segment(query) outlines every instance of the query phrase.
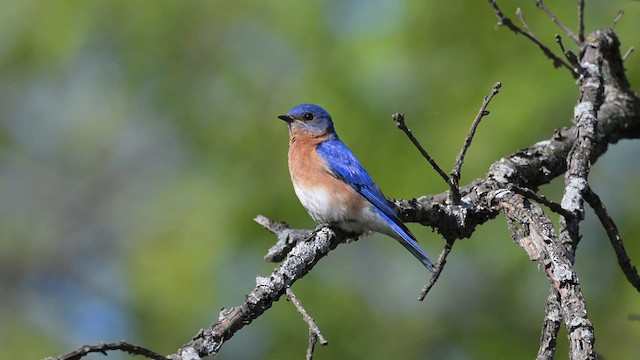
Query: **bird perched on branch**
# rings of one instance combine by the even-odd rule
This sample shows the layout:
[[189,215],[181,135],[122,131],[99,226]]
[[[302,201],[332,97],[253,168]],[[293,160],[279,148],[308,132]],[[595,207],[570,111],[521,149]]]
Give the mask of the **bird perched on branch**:
[[318,105],[302,104],[293,108],[285,115],[277,116],[288,124],[290,139],[288,157],[289,169],[295,192],[302,204],[314,220],[319,223],[335,225],[346,231],[360,234],[369,231],[373,231],[385,234],[397,240],[419,260],[433,274],[434,268],[424,251],[418,245],[415,237],[398,217],[382,192],[347,146],[339,138],[335,131],[331,117],[328,112]]

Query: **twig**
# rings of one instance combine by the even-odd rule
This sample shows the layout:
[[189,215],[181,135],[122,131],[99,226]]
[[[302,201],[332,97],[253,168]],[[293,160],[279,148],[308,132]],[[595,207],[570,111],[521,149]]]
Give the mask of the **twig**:
[[626,61],[627,59],[634,51],[635,50],[634,47],[630,47],[625,53],[622,58],[622,61]]
[[609,215],[599,196],[589,187],[584,194],[585,199],[595,212],[606,231],[616,255],[620,267],[630,284],[640,291],[640,276],[635,266],[633,266],[629,257],[626,251],[618,230],[613,220]]
[[67,354],[56,357],[49,357],[44,360],[78,360],[86,356],[91,353],[100,353],[106,356],[108,351],[114,351],[119,350],[135,356],[138,355],[155,360],[167,360],[168,358],[155,352],[140,346],[129,343],[125,341],[119,341],[121,342],[107,343],[103,343],[96,345],[86,345]]
[[523,188],[512,184],[508,188],[508,189],[535,201],[544,205],[554,212],[563,216],[566,218],[571,218],[576,216],[565,209],[558,203],[548,199],[543,195],[539,195],[533,191],[527,188]]
[[585,39],[584,32],[585,28],[584,21],[584,15],[585,1],[583,0],[578,0],[578,17],[579,21],[578,28],[578,36],[579,44],[583,44]]
[[555,34],[555,40],[558,44],[561,49],[561,50],[571,65],[575,68],[580,68],[580,66],[577,55],[570,50],[566,50],[563,43],[562,38],[559,34]]
[[269,231],[277,236],[278,240],[268,251],[264,258],[266,261],[273,262],[281,262],[297,243],[310,237],[313,232],[305,229],[291,229],[289,225],[285,222],[277,222],[259,214],[254,220],[255,221]]
[[613,21],[612,28],[613,29],[615,29],[616,26],[619,21],[623,16],[624,15],[624,11],[623,10],[619,10],[616,16]]
[[406,126],[405,121],[404,115],[399,113],[392,114],[392,119],[396,122],[396,126],[404,132],[426,160],[429,162],[434,169],[444,180],[450,187],[452,192],[458,190],[454,185],[451,179],[439,166],[429,155],[419,142],[413,135],[410,129]]
[[516,14],[519,18],[526,32],[533,37],[535,37],[535,35],[528,25],[528,24],[525,19],[524,14],[521,8],[519,6],[516,10]]
[[[497,95],[502,85],[501,82],[496,82],[493,86],[491,93],[483,98],[483,102],[481,107],[473,122],[468,134],[465,139],[463,146],[458,156],[457,156],[454,168],[450,174],[453,184],[456,189],[459,189],[459,182],[461,174],[461,168],[467,151],[470,146],[478,126],[483,117],[488,115],[490,113],[486,109],[495,95]],[[452,192],[452,203],[455,205],[459,204],[460,200],[460,195],[459,191]]]
[[438,280],[441,273],[446,263],[446,260],[450,252],[455,241],[455,239],[446,241],[444,248],[438,258],[438,260],[434,272],[419,294],[418,300],[422,302],[428,293]]
[[560,27],[578,46],[582,45],[582,43],[578,37],[566,26],[547,8],[542,0],[536,0],[537,7],[544,11],[554,23]]
[[524,31],[512,22],[510,18],[506,17],[497,4],[495,0],[489,0],[499,21],[498,25],[500,26],[504,25],[516,34],[521,34],[537,45],[540,50],[544,53],[547,58],[551,59],[555,68],[563,67],[570,71],[573,77],[577,79],[578,78],[578,74],[577,70],[555,54],[546,46],[539,41],[531,32],[531,34]]
[[218,352],[224,342],[229,339],[238,331],[268,310],[285,292],[288,287],[305,276],[315,265],[319,261],[340,244],[347,241],[349,234],[337,228],[325,227],[314,231],[311,238],[305,238],[306,241],[298,241],[294,247],[287,255],[285,260],[267,277],[256,277],[256,287],[245,297],[244,303],[229,309],[223,309],[216,322],[206,329],[201,331],[189,342],[181,347],[176,353],[171,355],[170,359],[199,359],[207,356],[212,357]]
[[313,356],[313,352],[316,344],[319,340],[321,346],[326,346],[328,342],[321,333],[319,328],[312,317],[308,313],[300,301],[289,287],[286,288],[286,293],[288,300],[292,302],[298,311],[302,316],[304,321],[308,324],[309,328],[309,346],[307,350],[306,357],[307,360],[312,360]]

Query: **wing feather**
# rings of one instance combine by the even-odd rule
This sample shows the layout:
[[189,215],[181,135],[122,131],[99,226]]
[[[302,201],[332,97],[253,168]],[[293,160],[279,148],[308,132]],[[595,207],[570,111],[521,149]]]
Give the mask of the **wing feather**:
[[373,204],[378,214],[384,218],[393,230],[394,232],[398,234],[400,243],[425,265],[429,271],[433,272],[433,265],[424,252],[419,246],[415,237],[402,221],[398,217],[382,192],[357,159],[346,145],[336,138],[331,140],[324,141],[318,145],[317,151],[321,158],[325,160],[334,176],[343,180],[361,195]]

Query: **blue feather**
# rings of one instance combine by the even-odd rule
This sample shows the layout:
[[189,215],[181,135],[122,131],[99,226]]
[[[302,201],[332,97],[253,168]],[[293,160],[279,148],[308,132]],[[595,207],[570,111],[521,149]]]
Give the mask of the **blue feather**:
[[347,146],[341,141],[336,137],[318,144],[317,151],[321,158],[325,160],[332,171],[333,175],[343,180],[367,200],[374,205],[376,211],[400,237],[399,242],[417,258],[418,258],[429,271],[433,273],[434,269],[433,265],[425,253],[418,245],[415,237],[401,220],[399,219],[382,192]]

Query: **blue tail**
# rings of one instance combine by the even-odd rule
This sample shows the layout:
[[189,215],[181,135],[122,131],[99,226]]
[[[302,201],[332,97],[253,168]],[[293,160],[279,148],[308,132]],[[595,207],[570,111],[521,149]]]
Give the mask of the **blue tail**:
[[390,235],[395,238],[408,250],[432,273],[434,273],[434,266],[425,253],[418,245],[415,237],[397,216],[388,201],[375,183],[350,150],[337,137],[321,142],[316,149],[317,153],[330,167],[333,175],[342,180],[371,203],[374,207],[376,211],[385,221],[397,236]]
[[381,211],[377,212],[385,219],[397,235],[396,239],[412,254],[433,274],[435,271],[434,265],[423,250],[419,246],[415,237],[405,225],[399,220],[396,222]]

